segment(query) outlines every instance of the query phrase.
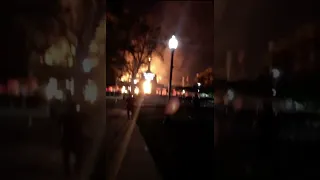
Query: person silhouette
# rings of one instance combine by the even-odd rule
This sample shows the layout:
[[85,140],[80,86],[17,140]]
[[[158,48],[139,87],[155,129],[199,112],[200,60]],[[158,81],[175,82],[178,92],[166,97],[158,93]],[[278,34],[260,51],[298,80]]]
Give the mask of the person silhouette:
[[127,114],[128,120],[131,120],[132,118],[134,106],[134,98],[132,94],[131,95],[131,91],[128,95],[127,99],[126,100],[126,104]]

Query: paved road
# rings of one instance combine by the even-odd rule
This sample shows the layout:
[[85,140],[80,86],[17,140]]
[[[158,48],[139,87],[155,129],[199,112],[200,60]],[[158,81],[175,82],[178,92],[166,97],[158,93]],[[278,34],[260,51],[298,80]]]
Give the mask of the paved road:
[[108,115],[109,113],[107,132],[107,159],[108,163],[107,170],[107,179],[114,180],[126,180],[130,179],[145,180],[153,179],[151,180],[159,180],[161,179],[160,175],[148,150],[148,148],[142,136],[141,136],[139,128],[136,125],[136,118],[133,118],[133,120],[128,120],[126,116],[127,116],[125,109],[120,107],[108,110]]
[[176,115],[174,115],[171,122],[164,124],[162,124],[164,108],[158,107],[157,108],[151,107],[141,109],[138,123],[141,132],[145,139],[151,153],[152,154],[157,166],[162,174],[164,179],[168,180],[185,179],[211,179],[213,176],[213,148],[214,144],[213,133],[213,109],[203,109],[197,113],[191,108],[180,108]]

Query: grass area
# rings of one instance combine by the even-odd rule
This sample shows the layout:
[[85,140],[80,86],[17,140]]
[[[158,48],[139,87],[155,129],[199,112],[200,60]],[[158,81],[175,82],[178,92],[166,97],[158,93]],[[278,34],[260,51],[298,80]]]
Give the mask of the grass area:
[[[220,138],[219,151],[215,154],[217,159],[216,170],[218,176],[226,178],[228,176],[235,177],[250,177],[259,178],[268,177],[272,178],[277,177],[319,177],[317,171],[320,167],[317,162],[320,160],[319,152],[320,148],[318,141],[301,141],[301,137],[313,129],[310,124],[307,129],[303,124],[307,123],[307,116],[295,114],[286,115],[284,114],[276,118],[264,115],[256,118],[253,112],[246,112],[232,116],[220,117],[220,125],[219,129],[223,131]],[[261,124],[253,127],[254,119],[261,121],[265,120],[271,122],[269,127],[264,126],[268,124]],[[293,139],[283,138],[283,136],[290,136],[294,134],[300,138]]]
[[[213,121],[211,122],[205,118],[205,113],[195,114],[192,112],[182,108],[176,115],[172,117],[172,121],[166,124],[161,123],[164,117],[162,108],[150,108],[148,109],[142,109],[140,113],[140,117],[138,121],[138,124],[156,164],[163,176],[165,180],[188,179],[207,179],[212,175],[213,161]],[[190,120],[189,116],[193,116]]]

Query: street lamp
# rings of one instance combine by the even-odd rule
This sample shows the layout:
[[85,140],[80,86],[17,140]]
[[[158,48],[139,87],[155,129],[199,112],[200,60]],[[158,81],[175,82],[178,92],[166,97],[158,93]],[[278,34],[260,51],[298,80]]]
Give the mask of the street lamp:
[[174,35],[173,35],[169,41],[168,46],[169,44],[169,49],[171,50],[171,54],[170,69],[169,84],[169,100],[171,99],[172,89],[172,82],[173,66],[173,61],[175,49],[178,47],[178,41]]
[[[170,68],[169,85],[169,90],[168,88],[169,94],[169,101],[167,105],[167,107],[171,107],[170,106],[172,103],[170,101],[172,94],[172,82],[173,66],[173,61],[175,49],[176,49],[178,45],[178,41],[174,35],[173,35],[169,41],[168,44],[169,48],[171,51],[171,57]],[[167,114],[163,122],[164,123],[165,123],[170,120],[170,116],[171,115]]]

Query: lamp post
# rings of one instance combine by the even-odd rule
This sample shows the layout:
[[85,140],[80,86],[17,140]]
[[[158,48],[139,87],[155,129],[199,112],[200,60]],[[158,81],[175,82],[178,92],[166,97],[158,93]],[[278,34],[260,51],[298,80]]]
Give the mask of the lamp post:
[[[169,90],[168,88],[169,93],[169,97],[168,101],[169,100],[171,99],[172,91],[172,82],[173,66],[173,61],[175,49],[176,49],[178,45],[178,41],[174,35],[173,35],[169,41],[168,44],[169,48],[171,51],[171,55],[170,68],[169,85]],[[170,121],[170,116],[171,115],[167,114],[164,119],[163,123],[167,123],[165,122]],[[168,103],[167,107],[169,105]]]
[[171,50],[171,54],[170,69],[169,84],[169,100],[171,99],[172,93],[172,82],[173,66],[173,62],[175,49],[178,47],[178,41],[174,35],[173,35],[169,41],[168,46],[169,44],[169,49]]

